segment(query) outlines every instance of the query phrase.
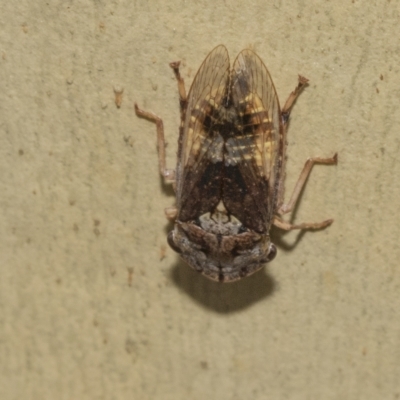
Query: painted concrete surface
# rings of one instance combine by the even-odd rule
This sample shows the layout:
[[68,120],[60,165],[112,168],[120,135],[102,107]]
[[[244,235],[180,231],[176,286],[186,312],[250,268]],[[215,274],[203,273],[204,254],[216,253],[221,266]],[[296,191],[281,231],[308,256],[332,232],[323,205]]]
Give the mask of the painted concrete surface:
[[[0,33],[0,204],[0,387],[2,399],[301,399],[395,399],[400,397],[400,280],[399,268],[400,126],[400,50],[398,36],[400,4],[394,1],[248,1],[199,1],[27,2],[0,4],[2,19]],[[169,61],[182,60],[182,75],[188,88],[198,67],[212,47],[225,43],[233,59],[242,48],[253,48],[267,64],[283,104],[301,73],[311,80],[293,110],[288,137],[287,192],[289,196],[306,158],[339,154],[339,166],[315,166],[293,217],[295,222],[335,219],[334,225],[320,232],[271,232],[279,251],[276,259],[258,274],[231,285],[217,285],[192,272],[166,244],[166,234],[171,228],[162,210],[174,203],[172,188],[162,183],[158,171],[155,126],[134,116],[133,101],[163,117],[166,131],[168,164],[174,166],[179,122],[178,93]]]

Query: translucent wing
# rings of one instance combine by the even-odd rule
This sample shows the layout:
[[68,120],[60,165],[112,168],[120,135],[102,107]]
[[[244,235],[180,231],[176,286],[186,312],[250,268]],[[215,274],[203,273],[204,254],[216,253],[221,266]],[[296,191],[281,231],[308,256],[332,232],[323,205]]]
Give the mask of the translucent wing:
[[[232,170],[232,174],[237,174],[230,178],[228,172],[224,186],[224,201],[230,212],[234,214],[247,226],[258,231],[268,230],[274,210],[281,162],[283,155],[283,129],[279,101],[270,75],[260,58],[253,52],[249,50],[244,50],[237,57],[233,65],[231,85],[232,101],[237,112],[239,121],[239,130],[232,138],[227,140],[226,146],[229,157],[227,163],[233,165],[237,164],[237,168]],[[234,183],[240,181],[238,176],[239,174],[242,182],[242,188]],[[238,192],[243,193],[242,199],[238,199]]]
[[[223,143],[217,143],[212,136],[212,126],[215,122],[215,110],[219,108],[225,97],[229,78],[230,63],[228,53],[225,47],[221,45],[211,51],[201,66],[194,79],[188,95],[188,104],[182,122],[179,143],[177,172],[177,203],[180,221],[194,218],[205,210],[209,211],[210,203],[217,201],[212,194],[219,191],[219,185],[221,162],[210,163],[208,158],[214,154],[216,158],[221,151]],[[207,198],[201,198],[203,193],[207,193]]]

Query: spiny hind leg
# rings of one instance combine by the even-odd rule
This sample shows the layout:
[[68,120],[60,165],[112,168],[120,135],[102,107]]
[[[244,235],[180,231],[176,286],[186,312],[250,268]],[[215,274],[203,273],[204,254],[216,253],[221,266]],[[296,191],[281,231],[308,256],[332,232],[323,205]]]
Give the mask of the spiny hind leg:
[[[283,215],[292,211],[296,205],[300,194],[309,175],[311,171],[314,164],[317,163],[331,165],[337,165],[338,156],[336,152],[333,157],[329,158],[323,158],[317,157],[313,158],[309,158],[306,162],[301,173],[288,203],[280,205],[276,214]],[[329,219],[325,221],[317,223],[313,223],[291,224],[282,220],[278,216],[274,217],[273,224],[278,227],[285,230],[298,229],[320,229],[329,226],[333,221],[333,219]]]

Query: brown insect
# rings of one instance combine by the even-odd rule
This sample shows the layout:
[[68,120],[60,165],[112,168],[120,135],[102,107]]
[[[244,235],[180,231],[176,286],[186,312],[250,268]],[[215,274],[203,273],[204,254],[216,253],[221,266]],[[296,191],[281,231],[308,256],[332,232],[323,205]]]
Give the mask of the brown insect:
[[167,169],[165,161],[165,140],[162,120],[153,113],[141,110],[135,103],[136,114],[155,122],[157,127],[159,166],[161,175],[175,186],[177,206],[166,209],[167,216],[175,221],[174,229],[168,234],[168,243],[192,268],[213,280],[221,282],[230,282],[249,276],[275,257],[277,251],[269,236],[271,225],[285,230],[298,229],[318,229],[327,227],[332,223],[332,219],[316,223],[292,224],[281,219],[281,215],[292,211],[314,163],[337,164],[337,154],[330,158],[311,158],[307,160],[288,203],[283,202],[285,169],[286,130],[291,109],[295,100],[309,80],[299,75],[298,84],[281,110],[276,91],[269,72],[259,57],[252,50],[244,50],[236,57],[231,70],[227,49],[221,45],[211,51],[196,74],[188,95],[179,71],[179,62],[170,63],[178,82],[181,117],[176,170]]

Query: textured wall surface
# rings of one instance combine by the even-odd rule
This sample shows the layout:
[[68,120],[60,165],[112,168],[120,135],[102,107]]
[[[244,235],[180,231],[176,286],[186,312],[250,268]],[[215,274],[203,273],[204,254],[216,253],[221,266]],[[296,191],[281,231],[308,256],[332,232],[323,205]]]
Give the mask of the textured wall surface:
[[[400,50],[399,33],[400,3],[392,0],[350,1],[197,1],[23,1],[0,4],[0,275],[0,399],[160,399],[164,400],[243,399],[400,399],[400,296],[399,251],[400,141]],[[339,166],[315,166],[294,216],[296,222],[336,218],[331,228],[317,232],[272,232],[278,248],[278,257],[261,272],[232,285],[217,285],[191,271],[166,244],[166,234],[171,227],[162,210],[174,203],[172,188],[163,184],[158,172],[155,125],[134,115],[133,101],[163,117],[168,141],[168,163],[174,166],[179,118],[176,82],[167,62],[182,59],[182,73],[188,87],[203,59],[214,46],[225,43],[233,59],[242,48],[253,47],[269,68],[282,104],[296,83],[299,72],[311,80],[293,110],[289,133],[287,193],[291,191],[307,156],[339,154]],[[116,105],[116,92],[123,90],[119,109]]]

